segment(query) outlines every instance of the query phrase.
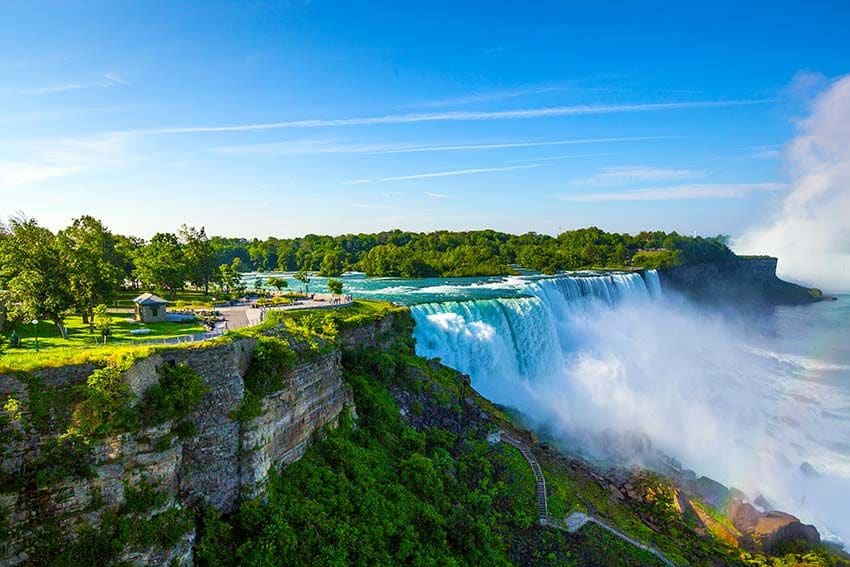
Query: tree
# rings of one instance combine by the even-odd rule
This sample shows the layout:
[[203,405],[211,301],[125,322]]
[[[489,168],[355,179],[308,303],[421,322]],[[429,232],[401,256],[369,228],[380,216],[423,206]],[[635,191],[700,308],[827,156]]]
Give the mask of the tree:
[[116,256],[121,272],[121,283],[128,283],[134,289],[138,289],[139,285],[139,281],[136,272],[135,258],[139,249],[144,246],[144,240],[137,237],[114,234]]
[[108,312],[106,304],[100,304],[93,308],[93,321],[94,325],[99,331],[105,345],[108,337],[111,335],[111,328],[114,323],[113,317]]
[[339,279],[329,279],[327,282],[327,286],[331,293],[337,295],[341,295],[343,290],[343,281]]
[[119,257],[115,249],[115,240],[111,232],[97,219],[87,215],[74,220],[72,224],[58,234],[58,240],[62,255],[62,259],[68,271],[70,290],[73,297],[73,305],[82,316],[83,322],[89,324],[90,332],[94,331],[91,317],[94,306],[105,301],[114,294],[122,278],[122,270]]
[[240,274],[238,268],[241,264],[241,260],[237,257],[229,264],[221,264],[219,267],[219,283],[222,289],[227,293],[238,293],[244,290],[244,285]]
[[198,229],[183,224],[178,232],[184,251],[188,280],[197,288],[203,288],[205,294],[209,292],[209,285],[217,275],[216,253],[211,242],[207,236],[204,227]]
[[319,275],[328,277],[341,275],[345,267],[344,255],[339,250],[334,250],[325,254],[321,263],[320,268]]
[[267,281],[268,285],[269,285],[275,288],[280,292],[285,288],[288,288],[288,282],[285,278],[279,277],[269,277]]
[[264,282],[263,278],[259,277],[254,280],[254,288],[258,290],[260,290],[263,288]]
[[294,278],[295,279],[300,282],[304,285],[304,292],[306,295],[309,291],[309,284],[311,280],[310,274],[307,270],[301,269],[295,273]]
[[168,290],[172,298],[175,291],[184,287],[187,277],[187,272],[184,253],[176,235],[169,233],[158,233],[143,247],[139,250],[135,258],[136,270],[139,279],[148,286]]
[[12,319],[22,320],[45,319],[53,322],[63,338],[67,338],[67,331],[63,323],[63,313],[71,306],[72,297],[68,281],[69,276],[56,236],[46,228],[39,226],[35,220],[20,216],[10,218],[4,237],[0,239],[0,281],[4,281],[8,291],[7,310]]

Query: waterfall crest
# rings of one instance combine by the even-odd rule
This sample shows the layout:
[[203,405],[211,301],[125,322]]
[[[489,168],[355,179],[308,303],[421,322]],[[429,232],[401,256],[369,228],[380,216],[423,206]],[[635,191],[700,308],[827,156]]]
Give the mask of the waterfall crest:
[[411,309],[416,325],[417,352],[423,356],[441,358],[444,363],[470,375],[476,387],[486,394],[492,381],[517,383],[556,372],[564,365],[564,356],[581,343],[581,337],[571,325],[571,315],[599,308],[609,308],[622,302],[647,301],[660,296],[661,290],[656,271],[649,270],[642,276],[636,273],[584,276],[564,276],[529,281],[524,289],[527,297],[520,297],[438,302],[415,305]]

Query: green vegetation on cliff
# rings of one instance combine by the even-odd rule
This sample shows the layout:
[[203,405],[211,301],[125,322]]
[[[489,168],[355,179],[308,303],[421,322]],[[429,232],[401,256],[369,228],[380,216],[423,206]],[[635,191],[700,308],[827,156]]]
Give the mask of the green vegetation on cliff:
[[[196,527],[195,563],[214,566],[243,565],[661,565],[656,557],[591,524],[573,534],[538,525],[534,475],[520,452],[505,443],[488,443],[488,434],[501,429],[532,444],[529,434],[514,425],[504,413],[476,393],[457,371],[413,355],[412,320],[406,310],[383,303],[360,302],[339,310],[281,313],[236,337],[258,340],[245,381],[246,400],[253,397],[253,407],[239,407],[241,428],[264,411],[266,397],[293,385],[286,378],[294,368],[308,376],[313,361],[337,361],[335,349],[342,348],[342,376],[352,391],[355,407],[338,415],[338,427],[325,429],[300,460],[269,476],[263,496],[242,499],[236,510],[224,516],[194,503],[183,509],[150,478],[126,480],[121,501],[105,507],[102,498],[91,498],[91,509],[101,516],[99,525],[75,525],[76,539],[68,540],[61,512],[46,513],[12,529],[29,531],[27,552],[35,565],[96,565],[123,560],[129,553],[190,548],[188,534]],[[159,380],[136,401],[120,374],[135,358],[125,358],[123,365],[96,369],[83,384],[65,390],[46,386],[35,375],[19,374],[28,394],[0,398],[2,432],[14,434],[23,427],[52,435],[33,462],[26,478],[4,478],[0,493],[21,489],[45,499],[52,489],[92,476],[92,449],[111,436],[163,421],[196,420],[199,399],[205,394],[203,377],[182,364],[163,364]],[[676,488],[663,478],[648,474],[630,477],[641,499],[614,498],[608,481],[584,463],[537,444],[534,449],[547,481],[550,517],[557,520],[575,511],[590,513],[639,541],[656,548],[678,564],[717,565],[846,565],[825,548],[782,549],[782,558],[740,551],[678,509]],[[179,427],[162,433],[140,432],[151,438],[137,441],[167,455]],[[699,507],[722,523],[720,512]]]

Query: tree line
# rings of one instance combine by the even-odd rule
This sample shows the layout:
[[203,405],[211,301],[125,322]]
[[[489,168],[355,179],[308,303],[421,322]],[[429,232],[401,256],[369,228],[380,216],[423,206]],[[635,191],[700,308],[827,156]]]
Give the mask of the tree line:
[[[377,277],[484,276],[514,274],[518,266],[546,273],[596,267],[620,268],[630,266],[658,268],[681,264],[735,259],[722,237],[702,238],[658,231],[629,234],[609,233],[595,227],[564,232],[556,237],[534,233],[515,235],[491,230],[419,233],[398,230],[337,236],[310,235],[291,239],[248,239],[207,236],[205,229],[184,225],[175,233],[157,233],[148,240],[114,233],[97,218],[86,215],[72,221],[71,225],[55,233],[29,217],[17,216],[0,225],[0,285],[10,318],[19,320],[40,319],[54,321],[64,337],[63,314],[71,310],[81,315],[84,322],[91,322],[95,307],[106,302],[121,288],[161,290],[171,295],[188,286],[209,293],[211,289],[228,294],[242,292],[242,271],[297,271],[306,290],[310,273],[332,277],[353,269]],[[278,279],[269,284],[282,288],[286,281]]]
[[632,266],[659,268],[688,263],[732,260],[736,256],[726,245],[726,237],[719,236],[707,238],[683,236],[675,232],[645,231],[635,235],[606,232],[596,227],[566,231],[556,236],[533,233],[516,235],[490,230],[456,232],[446,231],[419,233],[397,230],[368,234],[350,234],[339,236],[313,235],[290,239],[269,238],[264,240],[214,237],[212,241],[221,261],[229,262],[237,258],[246,269],[261,271],[312,271],[324,276],[336,276],[348,270],[358,270],[377,277],[487,276],[513,274],[517,266],[549,274],[561,271],[589,268],[620,268]]

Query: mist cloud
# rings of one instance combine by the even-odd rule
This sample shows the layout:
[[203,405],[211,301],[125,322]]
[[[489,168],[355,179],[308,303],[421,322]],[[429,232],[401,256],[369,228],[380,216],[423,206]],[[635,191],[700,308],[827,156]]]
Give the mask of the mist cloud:
[[780,257],[779,272],[782,276],[834,291],[850,291],[850,156],[850,74],[833,82],[811,102],[808,116],[798,123],[798,134],[788,147],[785,158],[791,179],[791,188],[778,209],[765,225],[753,228],[734,242],[735,251],[747,254],[770,254]]

